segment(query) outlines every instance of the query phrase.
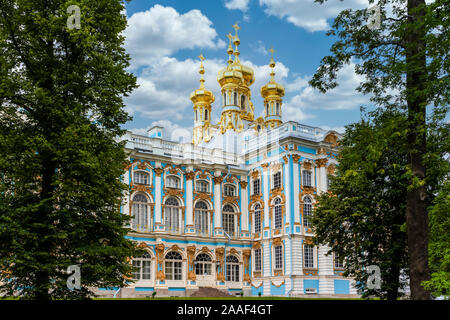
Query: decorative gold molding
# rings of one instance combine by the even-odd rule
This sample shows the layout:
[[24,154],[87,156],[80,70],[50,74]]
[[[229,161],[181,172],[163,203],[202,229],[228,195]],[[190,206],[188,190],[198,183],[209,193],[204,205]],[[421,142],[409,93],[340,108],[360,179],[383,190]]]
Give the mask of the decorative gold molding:
[[327,158],[323,158],[315,160],[316,166],[320,168],[321,167],[325,167],[328,160]]
[[302,162],[302,167],[306,170],[311,170],[312,168],[312,163],[308,160],[306,160]]
[[256,169],[252,171],[251,174],[251,178],[254,180],[258,179],[260,175],[260,174],[259,170],[256,170]]
[[248,184],[246,181],[240,181],[239,183],[241,187],[241,188],[246,189]]
[[220,268],[220,272],[217,272],[216,279],[219,281],[223,281],[225,280],[224,273],[224,255],[225,249],[224,247],[220,247],[215,249],[216,260],[219,261]]
[[264,163],[260,165],[262,166],[260,167],[262,167],[264,171],[267,171],[268,166],[269,168],[269,163]]
[[130,187],[133,193],[134,192],[143,192],[152,193],[153,187],[149,185],[139,184],[131,184]]
[[195,176],[195,172],[187,172],[185,173],[186,179],[187,180],[193,180]]
[[331,144],[333,146],[331,147],[336,147],[338,144],[338,139],[336,135],[332,132],[330,133],[325,137],[324,141]]
[[221,184],[223,180],[223,177],[222,176],[218,176],[213,178],[215,184]]
[[279,246],[283,244],[281,238],[282,237],[275,237],[277,238],[273,238],[272,245],[273,246]]
[[298,163],[299,159],[300,161],[301,156],[297,154],[294,154],[292,157],[294,162],[297,163]]
[[255,249],[260,249],[261,247],[261,243],[260,241],[257,241],[253,242],[252,248]]
[[155,175],[157,176],[161,176],[162,172],[163,174],[163,169],[161,168],[155,168],[154,171],[155,171]]
[[160,268],[160,269],[157,273],[157,280],[161,280],[161,281],[165,280],[165,276],[163,266],[162,266],[164,258],[164,249],[165,247],[163,243],[160,243],[155,245],[155,250],[157,261],[157,269]]
[[277,287],[281,287],[284,283],[285,285],[285,280],[284,280],[278,285],[276,285],[273,281],[273,279],[271,282],[273,286]]
[[286,165],[289,161],[289,159],[285,154],[285,157],[284,155],[282,159],[284,160],[284,161]]
[[334,164],[330,164],[327,168],[327,173],[330,174],[335,174],[336,169],[336,165]]
[[188,273],[187,277],[189,281],[190,280],[194,281],[196,280],[196,276],[194,268],[194,258],[196,250],[196,246],[195,245],[191,245],[186,248],[188,261],[188,269],[187,267]]

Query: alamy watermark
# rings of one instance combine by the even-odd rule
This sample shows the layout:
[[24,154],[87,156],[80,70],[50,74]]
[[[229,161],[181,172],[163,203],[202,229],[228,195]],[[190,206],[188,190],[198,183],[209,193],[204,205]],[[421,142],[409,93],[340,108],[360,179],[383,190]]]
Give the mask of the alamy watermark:
[[70,274],[70,275],[67,280],[66,284],[68,289],[71,290],[75,289],[80,290],[81,288],[81,273],[80,266],[76,265],[70,265],[67,270],[67,273]]
[[68,17],[66,25],[69,30],[76,29],[80,29],[81,27],[81,12],[80,8],[76,5],[70,5],[67,9],[67,13],[72,15]]
[[372,30],[380,29],[381,25],[381,10],[379,4],[375,4],[375,5],[369,8],[368,7],[368,12],[370,15],[367,22],[367,27]]
[[366,269],[369,276],[366,283],[367,288],[370,289],[380,290],[381,288],[381,274],[380,267],[376,265],[371,265],[366,268]]

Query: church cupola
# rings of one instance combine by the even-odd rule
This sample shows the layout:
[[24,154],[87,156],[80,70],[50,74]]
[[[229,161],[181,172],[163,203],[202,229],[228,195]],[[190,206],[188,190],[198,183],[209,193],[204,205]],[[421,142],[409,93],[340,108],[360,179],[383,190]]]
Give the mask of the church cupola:
[[264,115],[265,125],[268,129],[275,128],[282,124],[282,97],[284,96],[285,90],[283,86],[275,81],[275,74],[274,70],[275,64],[273,57],[274,49],[269,49],[272,54],[269,66],[272,69],[270,75],[270,81],[265,85],[261,89],[261,94],[264,100],[264,108],[265,110]]
[[[254,112],[253,105],[251,101],[251,94],[249,86],[254,82],[254,74],[251,68],[242,65],[239,59],[239,52],[238,48],[240,41],[238,34],[239,27],[236,23],[233,27],[235,30],[235,35],[228,34],[229,44],[227,51],[229,57],[227,66],[219,71],[217,79],[221,87],[222,103],[222,113],[220,121],[220,130],[223,133],[230,129],[240,133],[245,127],[245,121],[253,121],[253,116]],[[233,44],[235,47],[233,50]]]
[[196,145],[200,144],[203,141],[208,142],[211,138],[211,104],[214,102],[215,98],[212,92],[206,89],[204,83],[205,82],[204,77],[205,70],[203,64],[203,62],[205,59],[202,54],[199,57],[201,62],[199,72],[201,76],[200,81],[200,88],[191,93],[190,98],[193,104],[194,114],[194,124],[193,137],[192,142]]

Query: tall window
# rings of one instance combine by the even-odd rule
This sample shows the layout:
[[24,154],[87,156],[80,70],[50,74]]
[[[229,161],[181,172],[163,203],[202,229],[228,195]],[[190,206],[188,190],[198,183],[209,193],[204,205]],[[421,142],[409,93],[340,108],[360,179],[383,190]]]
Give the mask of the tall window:
[[277,189],[281,187],[281,172],[278,172],[273,175],[273,189]]
[[232,206],[227,204],[223,208],[223,215],[222,213],[223,221],[223,227],[224,231],[228,233],[229,235],[233,237],[235,232],[235,215],[234,210]]
[[226,281],[237,282],[239,282],[239,262],[237,258],[234,256],[230,255],[226,257]]
[[344,268],[343,262],[341,258],[339,257],[338,253],[335,253],[334,256],[334,260],[335,268]]
[[280,109],[279,111],[280,106],[278,102],[276,104],[276,115],[280,115],[280,111],[279,113]]
[[232,185],[227,184],[224,186],[224,190],[225,196],[235,196],[235,187]]
[[303,186],[312,186],[312,176],[311,171],[307,170],[303,170],[302,172],[303,180]]
[[313,246],[307,245],[305,245],[304,248],[304,267],[307,268],[314,268],[314,259]]
[[283,267],[283,259],[282,250],[282,246],[276,246],[274,247],[275,263],[275,269],[282,269]]
[[241,95],[241,109],[244,110],[245,110],[246,106],[246,99],[245,95]]
[[203,235],[207,235],[208,233],[208,207],[205,202],[201,201],[200,201],[196,203],[195,208],[195,228],[197,233]]
[[233,97],[233,105],[237,105],[237,93],[235,90]]
[[253,180],[253,194],[255,195],[260,193],[260,179],[257,179]]
[[223,97],[224,105],[227,105],[227,97],[226,92],[224,92]]
[[261,232],[261,208],[260,204],[256,204],[255,206],[254,213],[254,232],[257,233]]
[[148,185],[149,183],[149,174],[144,172],[136,171],[138,172],[134,172],[134,183],[139,184],[143,184]]
[[303,218],[304,226],[306,227],[310,227],[311,225],[310,221],[312,213],[312,202],[311,198],[307,196],[307,197],[304,198],[303,211]]
[[149,209],[147,197],[142,194],[137,194],[133,197],[132,212],[133,219],[132,222],[132,230],[148,230],[150,226],[148,216],[148,209]]
[[280,198],[276,198],[274,202],[274,225],[275,229],[280,229],[282,226],[282,211],[281,202]]
[[198,112],[196,109],[195,114],[195,121],[198,121]]
[[174,251],[171,251],[166,254],[165,259],[165,275],[167,280],[182,280],[182,257],[179,253]]
[[194,262],[196,275],[211,275],[212,273],[212,262],[211,258],[208,254],[204,253],[200,253],[196,258]]
[[209,110],[205,109],[205,120],[208,120],[208,111]]
[[209,183],[205,181],[203,181],[199,180],[201,181],[196,181],[196,191],[201,192],[208,192],[209,190]]
[[267,102],[266,107],[266,116],[270,115],[269,114],[269,105]]
[[167,187],[171,188],[175,188],[179,189],[180,187],[180,179],[178,177],[172,176],[168,176],[166,179],[166,181]]
[[254,255],[255,271],[261,271],[262,263],[261,257],[262,259],[261,252],[261,248],[259,248],[254,250]]
[[138,269],[138,270],[133,271],[132,275],[134,280],[147,280],[151,279],[151,258],[150,254],[147,252],[140,257],[133,258],[132,263],[133,267],[139,268]]
[[165,209],[164,213],[165,221],[166,231],[176,233],[180,232],[179,231],[179,213],[180,209],[179,207],[179,203],[177,199],[173,197],[170,197],[166,200],[165,205]]

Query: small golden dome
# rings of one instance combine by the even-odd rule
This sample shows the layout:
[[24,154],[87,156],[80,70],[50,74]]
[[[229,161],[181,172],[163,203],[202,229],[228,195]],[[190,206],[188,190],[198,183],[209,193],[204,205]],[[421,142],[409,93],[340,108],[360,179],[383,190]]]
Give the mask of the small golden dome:
[[205,59],[202,54],[199,57],[201,61],[200,69],[199,72],[201,75],[200,84],[200,88],[192,92],[190,96],[191,101],[195,104],[199,102],[205,102],[206,104],[210,104],[214,102],[215,100],[213,93],[205,88],[204,83],[205,82],[204,77],[205,69],[204,71],[203,60],[206,60]]
[[284,86],[283,86],[275,81],[275,71],[274,73],[275,62],[273,59],[273,54],[274,50],[270,48],[269,52],[270,50],[272,54],[271,60],[269,65],[272,69],[271,73],[270,74],[271,78],[269,82],[261,88],[261,94],[263,98],[267,98],[269,96],[276,96],[283,97],[285,92]]

